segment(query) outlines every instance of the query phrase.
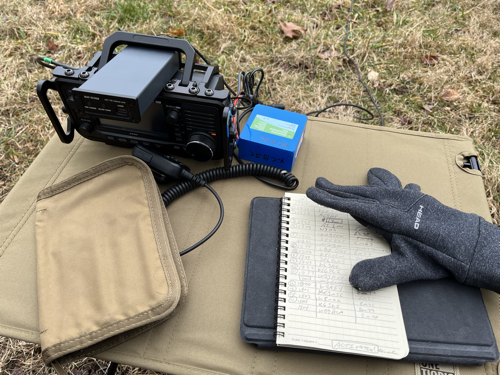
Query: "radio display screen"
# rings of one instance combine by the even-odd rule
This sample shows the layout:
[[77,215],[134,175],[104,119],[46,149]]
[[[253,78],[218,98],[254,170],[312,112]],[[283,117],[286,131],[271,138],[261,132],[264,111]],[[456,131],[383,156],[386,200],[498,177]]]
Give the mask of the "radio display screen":
[[100,118],[100,126],[103,128],[120,128],[126,131],[137,131],[143,133],[154,133],[162,135],[166,135],[168,132],[167,125],[162,105],[157,103],[152,103],[142,116],[141,121],[138,123]]

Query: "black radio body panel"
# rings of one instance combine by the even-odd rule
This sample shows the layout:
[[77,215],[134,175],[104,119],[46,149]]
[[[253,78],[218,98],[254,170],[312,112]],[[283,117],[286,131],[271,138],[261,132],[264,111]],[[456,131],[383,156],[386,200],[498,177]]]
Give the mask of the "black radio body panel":
[[[186,150],[186,145],[197,135],[208,138],[212,137],[216,147],[212,159],[222,159],[224,155],[224,149],[227,142],[227,113],[223,114],[229,105],[229,99],[224,100],[216,99],[200,99],[195,96],[178,94],[172,91],[162,91],[144,113],[140,122],[135,123],[85,114],[81,108],[80,102],[72,90],[80,86],[68,78],[57,78],[54,82],[56,89],[59,93],[71,122],[73,128],[85,138],[117,146],[132,147],[136,144],[140,144],[157,147],[175,155],[197,159],[194,155]],[[193,79],[201,78],[196,70],[193,75]]]
[[[156,148],[162,152],[203,161],[214,159],[224,159],[224,166],[228,169],[231,163],[233,147],[229,132],[228,121],[230,100],[229,91],[224,89],[223,77],[218,72],[218,67],[193,64],[190,70],[192,75],[185,87],[186,64],[179,63],[180,69],[167,81],[162,83],[162,90],[138,118],[127,105],[133,106],[134,101],[127,101],[126,97],[116,100],[116,96],[95,95],[92,99],[78,88],[91,80],[98,80],[101,52],[98,52],[88,65],[75,71],[58,66],[52,72],[55,78],[49,81],[41,80],[37,87],[38,95],[61,140],[66,143],[72,142],[74,130],[88,139],[122,147],[132,147],[137,144]],[[63,103],[63,110],[68,116],[67,131],[63,130],[47,97],[48,89],[57,91]],[[153,37],[161,40],[169,38]]]

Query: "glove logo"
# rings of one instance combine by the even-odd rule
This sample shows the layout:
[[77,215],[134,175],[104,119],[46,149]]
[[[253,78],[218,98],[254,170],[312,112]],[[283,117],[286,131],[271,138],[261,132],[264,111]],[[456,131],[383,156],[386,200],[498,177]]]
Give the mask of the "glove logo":
[[415,230],[416,229],[419,229],[419,227],[422,215],[422,210],[424,206],[422,205],[421,204],[417,213],[416,218],[414,225]]

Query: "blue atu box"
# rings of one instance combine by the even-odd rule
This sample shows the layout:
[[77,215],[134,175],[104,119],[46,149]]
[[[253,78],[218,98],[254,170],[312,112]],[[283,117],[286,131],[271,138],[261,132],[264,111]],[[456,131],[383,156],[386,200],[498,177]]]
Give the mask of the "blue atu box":
[[238,141],[239,157],[245,160],[268,165],[291,171],[297,156],[304,137],[305,129],[307,120],[307,116],[300,114],[263,105],[256,105],[253,110],[244,128],[241,133]]

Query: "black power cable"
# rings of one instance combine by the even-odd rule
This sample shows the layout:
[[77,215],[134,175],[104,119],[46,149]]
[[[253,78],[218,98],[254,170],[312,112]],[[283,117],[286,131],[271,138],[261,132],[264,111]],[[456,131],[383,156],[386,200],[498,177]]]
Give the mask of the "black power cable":
[[[223,77],[223,81],[225,86],[233,96],[230,100],[233,106],[233,115],[236,115],[236,121],[237,133],[240,134],[240,121],[244,118],[246,114],[250,112],[256,104],[262,104],[258,99],[259,89],[264,77],[264,72],[262,68],[256,68],[249,72],[241,71],[238,75],[238,87],[236,93],[228,84]],[[192,47],[199,56],[207,65],[211,65],[210,61],[194,46]],[[254,88],[256,80],[255,76],[258,72],[260,76],[258,79],[256,87]],[[276,107],[284,109],[284,106],[276,105]],[[244,111],[240,116],[239,111],[242,110]]]
[[[238,76],[238,90],[237,88],[238,96],[234,99],[235,105],[233,102],[235,109],[237,133],[240,134],[240,123],[247,113],[251,112],[256,104],[263,104],[258,100],[259,90],[264,78],[264,72],[262,68],[256,68],[249,72],[245,72],[241,71]],[[259,74],[258,81],[256,81],[256,75]],[[242,114],[239,113],[243,110]]]
[[[361,73],[359,68],[357,64],[352,57],[348,54],[346,46],[350,30],[350,16],[353,10],[353,6],[354,0],[351,0],[350,9],[347,16],[346,30],[346,34],[344,39],[343,50],[344,54],[355,67],[357,72],[358,79],[361,83],[368,94],[379,115],[381,123],[381,126],[384,126],[384,122],[382,114],[378,106],[369,89],[361,77]],[[372,113],[368,110],[360,106],[352,104],[344,103],[338,103],[327,107],[319,111],[315,111],[307,113],[306,115],[310,115],[315,114],[315,117],[324,112],[333,107],[348,106],[357,108],[366,112],[372,117],[368,118],[353,117],[359,120],[372,120],[374,117]]]
[[342,106],[345,107],[353,107],[361,110],[366,112],[371,116],[366,118],[354,116],[352,116],[356,119],[364,121],[369,121],[374,119],[374,116],[372,112],[365,108],[358,105],[347,103],[337,103],[326,107],[321,110],[317,111],[313,111],[306,114],[308,116],[314,114],[316,115],[313,117],[318,117],[321,113],[325,112],[330,113],[330,111],[327,111],[328,109]]

